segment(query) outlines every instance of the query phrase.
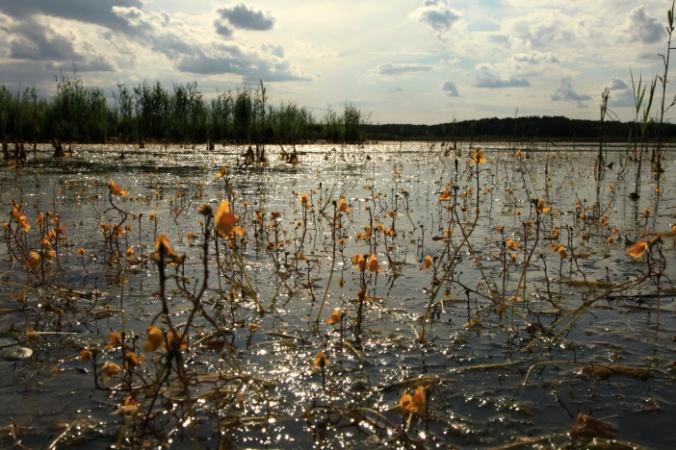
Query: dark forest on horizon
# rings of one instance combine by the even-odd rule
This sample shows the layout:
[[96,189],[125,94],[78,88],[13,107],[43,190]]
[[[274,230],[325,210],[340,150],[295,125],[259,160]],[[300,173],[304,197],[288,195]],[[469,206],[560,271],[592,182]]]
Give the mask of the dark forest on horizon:
[[[486,118],[431,125],[396,124],[385,124],[379,125],[367,124],[363,126],[363,132],[371,140],[439,140],[447,141],[460,140],[496,140],[500,139],[582,141],[603,139],[607,141],[616,141],[625,142],[632,136],[638,136],[640,126],[631,122],[586,120],[569,118],[562,116],[525,116],[513,118]],[[662,138],[668,140],[676,139],[676,124],[664,123],[662,129]],[[648,139],[658,139],[658,125],[654,123],[649,125],[646,135]]]
[[[328,108],[322,117],[316,118],[308,108],[291,103],[282,103],[277,106],[270,105],[265,86],[261,82],[255,87],[221,92],[214,98],[206,100],[195,83],[174,84],[169,89],[158,83],[143,82],[131,88],[121,84],[117,86],[111,103],[100,88],[86,87],[80,79],[63,78],[57,82],[57,94],[50,98],[42,97],[34,86],[14,93],[5,86],[0,86],[0,141],[5,142],[57,142],[112,143],[161,142],[170,143],[224,143],[245,144],[264,143],[297,144],[316,142],[353,143],[376,141],[439,140],[443,141],[512,139],[517,140],[583,140],[628,141],[640,133],[640,124],[631,122],[570,119],[562,116],[530,116],[507,118],[486,118],[428,125],[414,124],[372,124],[367,121],[368,115],[347,103],[341,112]],[[676,124],[648,122],[644,134],[644,140],[675,140]]]

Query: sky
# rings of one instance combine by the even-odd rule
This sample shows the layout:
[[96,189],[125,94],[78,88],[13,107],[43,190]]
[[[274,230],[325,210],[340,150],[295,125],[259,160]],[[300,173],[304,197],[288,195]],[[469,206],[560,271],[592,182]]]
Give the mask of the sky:
[[369,115],[371,123],[437,123],[494,116],[563,115],[573,118],[597,119],[602,90],[610,89],[610,116],[626,121],[634,118],[631,73],[649,80],[663,69],[660,54],[666,52],[666,20],[669,0],[249,0],[0,0],[0,83],[14,89],[35,85],[45,97],[55,93],[55,76],[73,76],[73,66],[86,86],[101,87],[110,97],[116,85],[158,80],[166,85],[196,81],[206,98],[263,80],[272,103],[291,102],[307,107],[320,118],[330,107],[338,111],[350,103]]

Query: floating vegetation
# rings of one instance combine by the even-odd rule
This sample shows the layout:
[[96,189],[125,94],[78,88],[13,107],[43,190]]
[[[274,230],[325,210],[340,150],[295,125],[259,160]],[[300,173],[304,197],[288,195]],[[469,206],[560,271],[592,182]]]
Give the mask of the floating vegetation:
[[676,164],[671,147],[664,146],[661,177],[642,177],[640,198],[632,201],[637,164],[625,157],[625,147],[605,144],[604,162],[616,164],[601,180],[595,173],[596,146],[554,149],[545,143],[515,149],[512,143],[482,146],[410,143],[333,148],[329,145],[299,146],[294,165],[282,152],[270,154],[266,164],[243,165],[242,147],[219,147],[208,153],[173,147],[148,146],[118,161],[119,147],[77,145],[70,156],[55,161],[50,146],[41,145],[25,164],[0,168],[0,194],[4,208],[0,293],[1,392],[7,405],[0,414],[1,446],[114,448],[341,447],[443,448],[455,447],[673,447],[676,442],[665,432],[674,415],[676,309],[673,266],[676,262],[676,201],[668,187],[675,185]]

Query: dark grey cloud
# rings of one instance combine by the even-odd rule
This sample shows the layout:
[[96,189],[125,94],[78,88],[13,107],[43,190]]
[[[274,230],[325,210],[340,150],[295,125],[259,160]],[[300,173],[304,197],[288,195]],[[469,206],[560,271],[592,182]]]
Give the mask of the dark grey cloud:
[[460,19],[460,15],[449,8],[445,0],[426,0],[421,8],[418,9],[418,17],[421,22],[431,27],[440,37],[445,33],[449,31],[453,24]]
[[87,51],[83,52],[77,51],[74,47],[72,37],[58,34],[49,26],[36,21],[31,17],[9,23],[0,27],[8,36],[6,56],[13,60],[34,61],[45,63],[48,71],[70,71],[75,66],[79,71],[102,72],[115,71],[114,67],[100,55],[90,46],[84,45]]
[[218,12],[222,18],[227,20],[232,26],[236,28],[260,31],[264,31],[272,29],[274,25],[274,18],[267,13],[248,7],[242,3],[233,7],[219,9]]
[[218,46],[216,54],[207,54],[198,49],[193,55],[186,56],[181,59],[177,67],[180,71],[196,74],[208,75],[229,74],[241,75],[246,81],[256,81],[260,79],[271,82],[288,81],[299,81],[308,79],[294,73],[287,61],[279,60],[267,60],[254,53],[248,52],[234,44],[227,46]]
[[216,30],[217,34],[227,39],[231,38],[233,33],[233,29],[229,25],[227,22],[221,19],[216,19],[214,22],[214,26]]
[[446,81],[442,86],[442,91],[446,93],[449,97],[458,97],[459,93],[457,87],[454,82],[450,81]]
[[181,36],[172,32],[161,31],[151,36],[152,48],[156,52],[164,54],[171,58],[174,58],[183,55],[195,53],[197,47],[196,45],[186,40]]
[[[70,30],[55,29],[45,17],[61,18],[99,25],[112,30],[123,31],[127,29],[127,22],[113,11],[114,7],[122,6],[127,7],[142,6],[141,0],[29,0],[0,0],[0,12],[9,18],[2,25],[2,31],[6,32],[5,54],[8,58],[22,62],[15,65],[11,73],[18,74],[22,63],[27,72],[37,69],[43,74],[37,79],[50,78],[54,72],[71,72],[75,66],[79,72],[109,72],[115,70],[114,66],[89,45],[80,43],[79,49],[75,47],[76,40]],[[37,66],[28,63],[30,61],[40,62]],[[4,43],[0,43],[1,51]]]
[[113,29],[118,29],[126,27],[126,22],[113,12],[113,7],[133,7],[142,8],[142,0],[0,0],[0,11],[12,17],[21,19],[38,15],[44,15],[74,20],[101,25]]
[[228,73],[239,74],[245,72],[245,67],[239,59],[228,56],[216,57],[206,55],[202,53],[182,59],[178,65],[178,69],[184,72],[194,73],[208,75],[212,75]]
[[[0,44],[0,54],[23,63],[29,71],[38,69],[46,76],[60,72],[71,72],[74,65],[79,72],[115,71],[113,64],[102,57],[95,48],[79,39],[70,31],[54,30],[48,18],[55,17],[81,21],[102,26],[116,52],[129,51],[124,55],[133,62],[136,44],[168,57],[179,71],[192,74],[230,74],[239,75],[246,80],[285,81],[306,79],[297,74],[284,59],[284,49],[275,45],[263,46],[257,51],[233,43],[227,47],[224,43],[203,42],[187,24],[164,13],[145,11],[141,0],[21,0],[0,0],[0,34],[7,37]],[[269,15],[242,5],[220,10],[221,17],[215,21],[216,30],[222,37],[231,38],[234,27],[259,30],[270,29],[275,21]],[[19,68],[15,66],[12,73],[16,74]],[[31,62],[41,62],[37,66]]]
[[606,84],[605,88],[607,88],[609,92],[609,105],[612,107],[635,107],[633,89],[627,82],[619,78],[614,78]]
[[641,5],[630,12],[625,22],[624,30],[630,41],[639,42],[646,44],[650,44],[658,42],[664,37],[664,27],[656,18],[647,15],[643,5]]
[[482,76],[477,79],[474,86],[481,88],[487,88],[494,89],[514,87],[526,87],[530,86],[530,82],[526,79],[521,77],[499,78],[493,77],[484,77]]
[[526,78],[514,76],[505,78],[496,73],[489,65],[483,64],[477,66],[477,72],[474,86],[481,88],[497,89],[515,87],[527,87],[531,85]]
[[163,18],[143,11],[139,14],[138,8],[116,8],[117,13],[128,21],[129,26],[142,37],[142,42],[149,43],[152,49],[157,52],[165,55],[176,62],[176,68],[181,72],[206,75],[232,74],[241,76],[246,80],[284,81],[307,80],[293,72],[288,62],[283,60],[278,54],[283,55],[283,49],[278,46],[270,46],[266,51],[269,55],[261,54],[243,47],[233,42],[228,44],[220,44],[205,46],[187,38],[178,25],[173,23],[166,25]]
[[192,48],[185,36],[181,36],[181,32],[176,32],[176,23],[172,21],[170,16],[165,13],[149,13],[137,7],[130,7],[114,6],[113,11],[125,24],[124,34],[129,38],[145,45],[150,44],[152,49],[168,56],[173,57],[178,54],[191,52]]
[[30,86],[35,86],[45,91],[54,87],[54,82],[56,73],[51,73],[45,69],[45,62],[33,61],[25,61],[3,62],[0,66],[0,84],[5,85],[12,90],[21,89]]
[[605,86],[611,91],[619,91],[629,89],[629,85],[623,80],[618,78],[614,78]]
[[232,42],[205,46],[188,38],[178,23],[169,23],[164,18],[133,8],[116,8],[116,12],[128,22],[128,26],[141,38],[140,42],[149,43],[154,51],[165,55],[176,62],[176,68],[181,72],[206,75],[232,74],[242,76],[245,80],[284,81],[307,80],[294,72],[287,61],[282,59],[284,53],[282,47],[272,45],[263,47],[263,55]]
[[419,64],[395,64],[390,63],[381,65],[377,68],[377,72],[382,75],[393,76],[405,74],[419,73],[423,72],[427,72],[432,71],[433,67],[429,65]]
[[78,74],[95,71],[100,72],[104,72],[106,62],[102,60],[95,60],[91,62],[75,63],[61,63],[27,60],[20,61],[7,61],[0,64],[0,84],[4,85],[12,91],[22,90],[28,87],[36,87],[42,95],[56,92],[56,81],[65,76],[72,79],[79,76]]
[[70,40],[65,37],[55,33],[51,28],[42,25],[32,20],[18,22],[11,25],[3,30],[10,34],[9,45],[9,57],[13,59],[34,60],[63,60],[80,61],[84,58],[76,52]]
[[584,94],[580,94],[576,92],[572,85],[572,80],[569,78],[565,78],[560,80],[560,87],[552,94],[551,99],[554,101],[560,101],[577,103],[578,107],[585,107],[587,103],[592,98],[589,96]]
[[112,10],[125,24],[124,35],[131,42],[136,42],[174,60],[185,54],[190,54],[195,51],[195,47],[186,37],[184,28],[177,30],[170,17],[164,13],[157,13],[151,14],[141,9],[134,7],[116,7]]

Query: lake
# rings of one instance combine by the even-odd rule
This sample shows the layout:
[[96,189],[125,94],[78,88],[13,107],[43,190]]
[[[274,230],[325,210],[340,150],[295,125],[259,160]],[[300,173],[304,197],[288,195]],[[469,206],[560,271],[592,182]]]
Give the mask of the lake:
[[[676,401],[676,289],[676,154],[667,147],[659,184],[650,170],[650,148],[643,156],[637,191],[637,152],[615,143],[606,147],[601,171],[597,170],[598,143],[428,143],[408,142],[357,146],[305,145],[295,147],[298,163],[287,163],[292,147],[268,146],[266,166],[245,165],[243,146],[202,147],[77,145],[65,159],[52,160],[49,146],[38,146],[23,167],[0,166],[0,197],[6,224],[0,250],[0,364],[0,446],[24,445],[31,448],[450,448],[613,447],[675,448]],[[578,413],[600,421],[570,435]],[[28,359],[11,357],[19,346],[34,351]]]

